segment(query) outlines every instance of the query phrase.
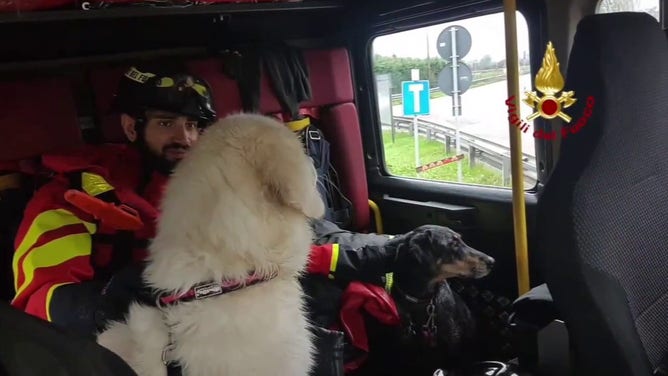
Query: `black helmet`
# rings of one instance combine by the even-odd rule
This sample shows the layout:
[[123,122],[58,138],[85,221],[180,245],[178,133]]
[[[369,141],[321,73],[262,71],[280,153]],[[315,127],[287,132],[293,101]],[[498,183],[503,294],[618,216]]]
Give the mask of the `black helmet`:
[[146,110],[162,110],[181,114],[198,119],[201,125],[205,126],[216,120],[216,113],[212,106],[211,88],[204,80],[185,73],[167,74],[154,73],[148,70],[141,70],[133,66],[122,76],[114,101],[113,110],[125,113],[140,119],[144,119]]

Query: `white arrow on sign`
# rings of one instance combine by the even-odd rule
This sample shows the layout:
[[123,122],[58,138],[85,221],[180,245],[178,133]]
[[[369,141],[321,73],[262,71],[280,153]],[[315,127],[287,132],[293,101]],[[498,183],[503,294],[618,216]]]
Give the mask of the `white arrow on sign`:
[[419,93],[424,90],[424,86],[420,83],[416,84],[410,84],[409,86],[409,90],[413,93],[414,101],[413,99],[414,108],[414,112],[419,114],[420,110],[420,97]]

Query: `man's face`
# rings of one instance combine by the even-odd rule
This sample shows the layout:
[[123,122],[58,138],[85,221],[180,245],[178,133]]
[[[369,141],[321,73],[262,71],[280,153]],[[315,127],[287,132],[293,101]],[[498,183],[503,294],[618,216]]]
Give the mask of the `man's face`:
[[163,172],[170,172],[176,165],[179,161],[185,157],[186,153],[198,140],[200,133],[197,120],[179,114],[163,111],[147,111],[146,122],[143,132],[143,138],[137,129],[134,119],[124,117],[122,120],[125,132],[129,139],[133,142],[137,141],[143,149],[150,154],[151,159],[157,164],[156,167]]

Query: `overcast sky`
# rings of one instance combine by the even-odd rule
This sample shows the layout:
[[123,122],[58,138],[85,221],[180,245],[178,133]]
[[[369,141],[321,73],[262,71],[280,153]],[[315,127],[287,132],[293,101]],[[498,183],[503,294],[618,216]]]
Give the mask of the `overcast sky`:
[[[424,58],[428,57],[427,50],[428,45],[430,57],[439,57],[436,47],[436,40],[441,31],[447,27],[455,25],[462,26],[468,30],[471,36],[472,43],[470,52],[464,57],[464,61],[470,61],[477,60],[488,54],[495,61],[505,59],[505,30],[503,13],[491,14],[493,15],[479,16],[448,23],[378,37],[373,43],[374,54],[379,54],[383,56],[388,56]],[[520,59],[526,51],[528,55],[528,33],[526,21],[521,13],[517,12],[516,20],[517,20],[518,51]],[[659,0],[633,0],[634,6],[641,10],[651,8],[658,5]],[[617,1],[615,0],[602,0],[606,1]]]
[[[439,34],[447,27],[457,25],[466,28],[470,33],[472,42],[470,51],[463,60],[474,60],[482,58],[486,54],[490,55],[494,61],[505,59],[505,43],[504,20],[503,13],[476,17],[403,32],[379,37],[373,43],[374,53],[387,56],[427,58],[427,44],[429,48],[430,57],[439,57],[436,42]],[[523,51],[528,51],[528,34],[526,22],[518,11],[517,16],[518,50],[520,57]]]

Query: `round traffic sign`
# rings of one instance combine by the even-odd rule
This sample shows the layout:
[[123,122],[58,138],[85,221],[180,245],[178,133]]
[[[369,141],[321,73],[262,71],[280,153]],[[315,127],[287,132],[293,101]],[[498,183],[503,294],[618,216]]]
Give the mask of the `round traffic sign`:
[[[444,93],[448,95],[453,95],[454,87],[454,83],[453,76],[454,70],[452,66],[448,65],[438,74],[438,81],[439,89]],[[460,95],[466,92],[470,87],[473,79],[471,70],[469,66],[462,62],[459,62],[457,67],[458,85],[458,91]]]
[[470,50],[472,41],[471,36],[467,29],[461,26],[456,25],[445,28],[439,35],[437,39],[437,51],[442,58],[448,60],[452,59],[452,29],[455,33],[455,50],[458,56],[458,59],[462,59]]

